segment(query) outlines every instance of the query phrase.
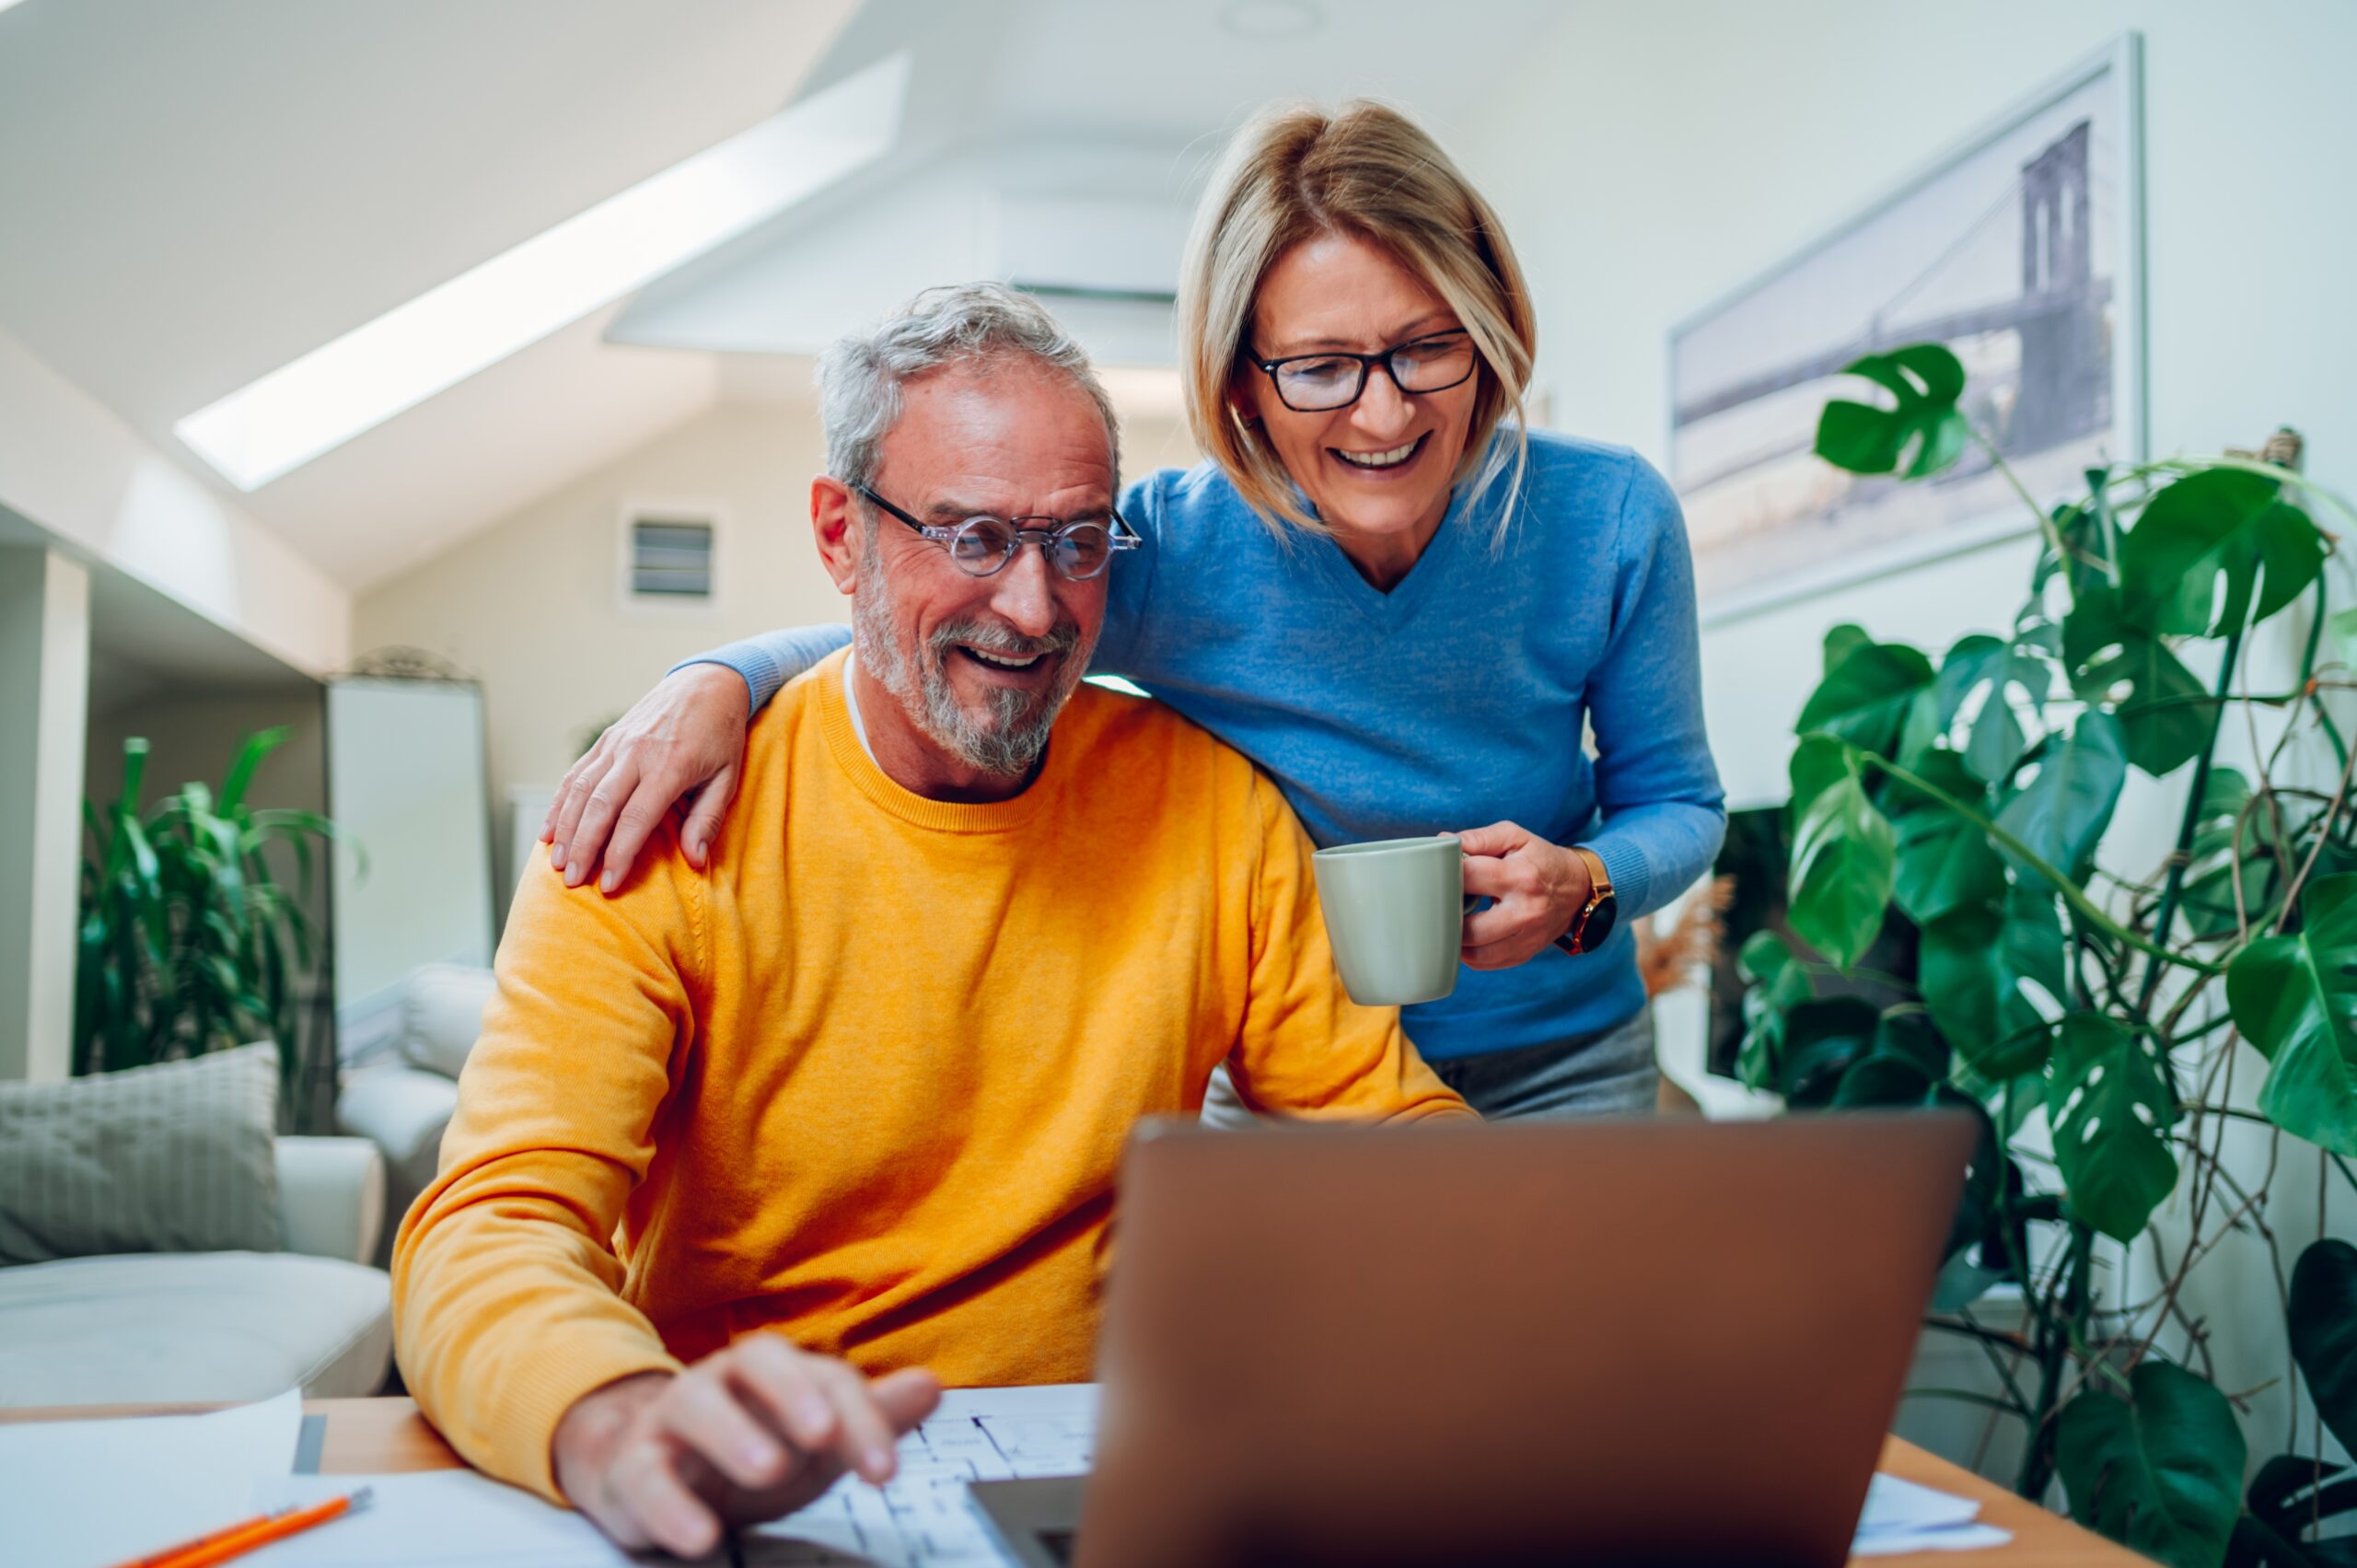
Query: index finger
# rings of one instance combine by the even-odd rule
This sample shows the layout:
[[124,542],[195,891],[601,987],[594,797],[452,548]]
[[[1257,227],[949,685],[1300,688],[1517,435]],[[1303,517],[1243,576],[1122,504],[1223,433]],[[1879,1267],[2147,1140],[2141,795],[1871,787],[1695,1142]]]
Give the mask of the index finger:
[[588,750],[583,753],[563,774],[545,812],[540,836],[542,842],[556,842],[561,817],[576,786],[586,771],[594,765],[603,767],[603,736]]
[[812,1446],[812,1458],[832,1458],[877,1484],[890,1477],[896,1458],[893,1423],[877,1406],[863,1376],[846,1364],[799,1351],[778,1339],[749,1337],[737,1347],[730,1373],[783,1417],[813,1393],[829,1407],[820,1442]]
[[576,821],[563,840],[566,849],[565,877],[568,886],[575,886],[595,877],[613,820],[639,788],[639,769],[635,759],[626,751],[620,755],[589,792]]
[[1530,923],[1530,916],[1524,911],[1509,909],[1503,904],[1492,904],[1490,908],[1464,918],[1460,947],[1467,952],[1522,935]]
[[573,836],[590,796],[606,772],[612,766],[611,757],[603,750],[603,742],[583,756],[568,772],[552,806],[553,828],[551,839],[552,862],[561,871],[569,863]]

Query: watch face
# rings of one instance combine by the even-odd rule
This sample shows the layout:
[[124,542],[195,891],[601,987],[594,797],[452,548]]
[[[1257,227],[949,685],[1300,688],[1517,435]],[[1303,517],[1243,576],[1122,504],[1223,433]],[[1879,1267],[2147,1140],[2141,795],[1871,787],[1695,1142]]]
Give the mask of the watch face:
[[1580,948],[1583,953],[1594,952],[1601,947],[1611,934],[1617,923],[1617,897],[1607,896],[1588,912],[1579,934]]

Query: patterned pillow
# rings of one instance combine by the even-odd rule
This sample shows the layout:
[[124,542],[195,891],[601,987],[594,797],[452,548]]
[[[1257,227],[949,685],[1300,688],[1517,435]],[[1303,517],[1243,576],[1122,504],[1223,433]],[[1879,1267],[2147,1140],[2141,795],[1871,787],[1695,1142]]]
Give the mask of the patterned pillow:
[[276,1048],[266,1041],[192,1059],[53,1083],[0,1083],[0,1266],[74,1257],[157,1251],[279,1250],[281,1229],[274,1156],[274,1126],[278,1082]]

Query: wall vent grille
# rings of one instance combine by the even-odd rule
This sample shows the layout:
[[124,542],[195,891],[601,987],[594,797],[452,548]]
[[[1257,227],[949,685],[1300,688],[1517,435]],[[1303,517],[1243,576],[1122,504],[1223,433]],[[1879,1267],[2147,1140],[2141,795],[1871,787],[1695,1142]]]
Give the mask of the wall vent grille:
[[671,602],[710,600],[713,591],[714,524],[710,520],[644,516],[632,519],[628,589],[635,597]]

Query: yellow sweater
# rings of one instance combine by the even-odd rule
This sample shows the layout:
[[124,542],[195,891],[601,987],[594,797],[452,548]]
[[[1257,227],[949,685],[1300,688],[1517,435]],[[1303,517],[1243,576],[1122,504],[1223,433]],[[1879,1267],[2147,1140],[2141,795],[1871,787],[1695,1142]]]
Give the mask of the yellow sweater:
[[752,727],[740,797],[702,876],[662,842],[613,898],[564,887],[543,857],[522,880],[497,958],[498,984],[441,1147],[440,1174],[403,1221],[392,1272],[400,1365],[426,1414],[476,1467],[555,1498],[549,1446],[573,1401],[618,1376],[700,1359],[744,1332],[770,1327],[871,1373],[924,1365],[953,1387],[1075,1380],[1090,1376],[1118,1156],[1140,1117],[1199,1110],[1209,1074],[1224,1058],[1248,1100],[1286,1114],[1365,1119],[1469,1113],[1411,1050],[1393,1011],[1355,1007],[1336,981],[1302,832],[1274,788],[1238,755],[1158,705],[1084,686],[1060,718],[1042,773],[1020,797],[989,806],[935,802],[901,790],[866,755],[850,724],[839,656],[784,692]]

